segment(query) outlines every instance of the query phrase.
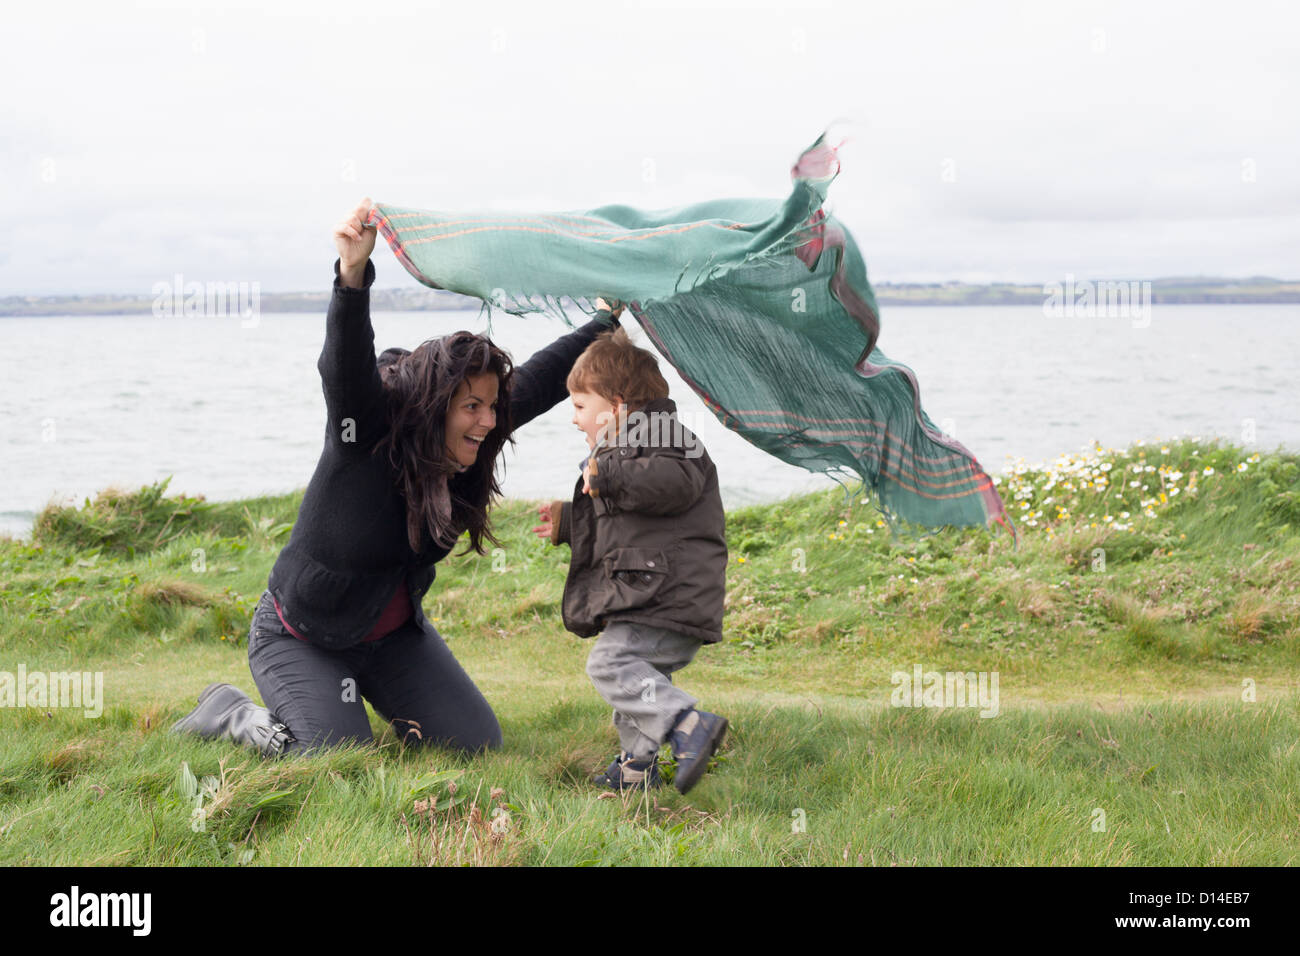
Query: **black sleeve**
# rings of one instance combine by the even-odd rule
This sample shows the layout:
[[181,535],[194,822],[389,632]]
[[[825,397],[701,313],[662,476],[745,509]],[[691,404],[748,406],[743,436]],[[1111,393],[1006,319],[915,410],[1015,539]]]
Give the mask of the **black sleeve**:
[[557,340],[538,352],[525,363],[515,369],[511,386],[510,411],[512,429],[516,429],[547,411],[567,398],[566,379],[579,355],[592,343],[599,334],[618,326],[617,320],[609,312],[599,311],[593,320]]
[[377,437],[374,419],[382,402],[382,389],[376,364],[373,330],[369,312],[369,289],[376,277],[373,262],[367,260],[362,289],[357,289],[340,285],[340,263],[336,259],[333,291],[327,314],[325,340],[318,363],[328,414],[328,433],[334,440],[357,448],[366,447]]

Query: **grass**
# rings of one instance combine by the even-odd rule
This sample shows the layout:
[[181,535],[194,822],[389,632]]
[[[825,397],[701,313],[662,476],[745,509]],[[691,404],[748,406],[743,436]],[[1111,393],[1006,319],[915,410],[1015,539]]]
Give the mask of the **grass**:
[[[495,513],[501,553],[444,560],[425,609],[498,712],[507,740],[503,751],[471,757],[402,747],[373,713],[377,744],[306,760],[264,761],[232,745],[173,737],[166,732],[209,680],[228,680],[256,695],[244,655],[250,615],[293,520],[300,495],[222,503],[165,496],[165,483],[131,493],[110,491],[79,509],[49,509],[38,518],[31,542],[0,540],[0,671],[102,671],[105,712],[95,720],[66,707],[0,707],[0,864],[287,865],[923,864],[1296,865],[1295,807],[1300,801],[1300,459],[1190,441],[1067,456],[1042,466],[1012,465],[998,481],[1022,535],[1018,549],[981,529],[948,530],[925,538],[893,537],[868,502],[833,492],[732,512],[725,641],[705,649],[677,681],[733,723],[717,765],[687,798],[669,789],[642,798],[598,794],[585,781],[618,747],[608,714],[583,672],[588,644],[565,632],[558,613],[567,553],[536,542],[530,503],[506,501]],[[972,708],[891,708],[892,674],[925,670],[998,673],[999,715],[985,720]]]

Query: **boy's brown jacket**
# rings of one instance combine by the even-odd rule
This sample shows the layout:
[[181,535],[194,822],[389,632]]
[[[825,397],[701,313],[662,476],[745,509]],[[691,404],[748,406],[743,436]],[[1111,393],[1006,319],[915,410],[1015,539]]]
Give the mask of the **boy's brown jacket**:
[[562,605],[565,628],[583,637],[593,636],[615,621],[636,622],[678,631],[709,643],[721,641],[727,555],[724,517],[715,466],[697,439],[677,421],[675,402],[665,399],[651,401],[639,412],[633,412],[613,443],[598,447],[591,458],[591,496],[584,494],[579,477],[572,502],[555,501],[551,508],[553,544],[570,543],[572,554]]

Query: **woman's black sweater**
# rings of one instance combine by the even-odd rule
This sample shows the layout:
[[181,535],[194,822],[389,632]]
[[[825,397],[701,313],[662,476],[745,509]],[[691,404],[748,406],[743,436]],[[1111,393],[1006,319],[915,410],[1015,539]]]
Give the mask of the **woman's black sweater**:
[[[435,577],[435,564],[451,550],[432,543],[426,530],[420,553],[411,550],[407,535],[405,501],[386,455],[370,454],[388,428],[384,395],[377,368],[369,306],[369,289],[375,278],[374,264],[368,261],[361,290],[340,285],[336,261],[334,289],[327,316],[325,341],[319,363],[328,416],[323,451],[305,493],[291,536],[271,570],[268,587],[289,625],[311,643],[332,650],[354,645],[370,632],[403,578],[409,591],[415,622],[425,623],[421,601]],[[567,398],[566,378],[575,360],[598,335],[612,326],[600,317],[552,343],[514,371],[510,393],[510,421],[515,429]]]

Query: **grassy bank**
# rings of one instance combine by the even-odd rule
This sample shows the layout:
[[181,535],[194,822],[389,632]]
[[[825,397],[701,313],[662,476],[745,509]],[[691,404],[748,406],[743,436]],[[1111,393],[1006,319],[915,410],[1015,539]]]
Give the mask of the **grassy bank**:
[[[1296,864],[1300,777],[1300,457],[1187,441],[1074,454],[1037,468],[1020,463],[999,479],[1022,542],[970,528],[917,539],[893,538],[867,502],[835,492],[731,512],[726,641],[703,650],[678,682],[734,723],[717,766],[687,798],[666,790],[647,800],[604,799],[584,782],[618,747],[608,714],[583,673],[588,644],[565,632],[558,614],[566,554],[534,539],[531,504],[509,501],[495,512],[501,551],[442,562],[426,610],[498,712],[507,740],[503,751],[473,758],[402,748],[373,716],[379,747],[271,764],[229,745],[174,738],[165,733],[209,680],[228,680],[255,694],[243,646],[252,609],[297,511],[298,495],[224,503],[165,496],[163,485],[41,513],[30,543],[0,541],[0,672],[102,671],[106,706],[98,719],[61,707],[0,708],[0,862],[11,864],[786,863]],[[997,673],[998,716],[982,719],[974,708],[892,708],[893,674],[921,670]]]

